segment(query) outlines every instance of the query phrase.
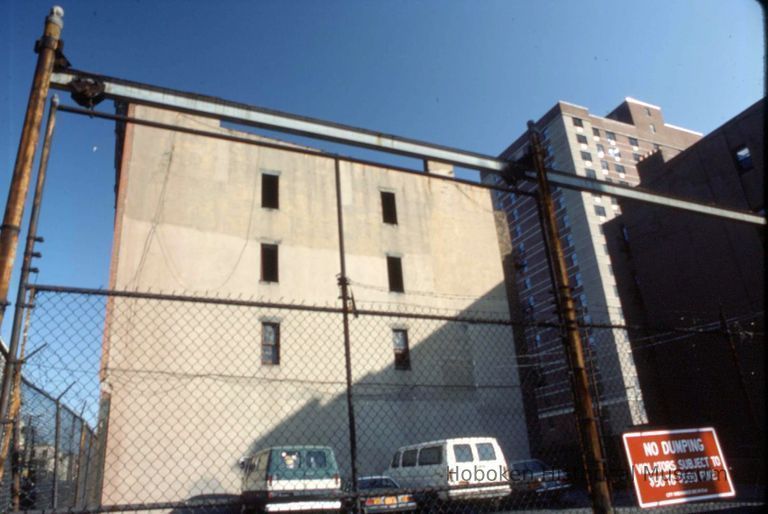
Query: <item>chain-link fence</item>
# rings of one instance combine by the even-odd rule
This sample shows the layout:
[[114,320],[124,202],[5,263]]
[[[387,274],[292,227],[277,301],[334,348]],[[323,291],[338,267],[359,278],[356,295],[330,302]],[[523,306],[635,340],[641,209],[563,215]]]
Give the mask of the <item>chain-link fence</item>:
[[[348,319],[350,366],[345,364],[343,311],[339,308],[160,294],[39,287],[27,337],[28,348],[42,348],[25,363],[19,436],[13,443],[20,460],[5,475],[2,486],[4,506],[18,502],[20,509],[206,509],[233,511],[279,504],[330,510],[353,507],[358,497],[364,511],[427,509],[501,510],[586,509],[589,505],[569,380],[558,324],[545,322],[513,323],[508,317],[484,309],[455,311],[356,304]],[[616,507],[630,508],[635,502],[620,435],[635,425],[647,425],[650,405],[657,405],[654,378],[627,369],[654,370],[643,365],[653,351],[680,341],[709,352],[728,342],[724,334],[708,325],[664,332],[652,331],[630,343],[631,327],[582,326],[588,349],[588,363]],[[758,455],[728,447],[729,462],[760,467]],[[742,328],[733,332],[759,346],[763,340]],[[736,423],[731,428],[753,441],[748,424]],[[514,344],[516,333],[533,342],[530,346]],[[729,322],[734,329],[748,325],[749,317]],[[751,477],[733,471],[743,488]],[[352,485],[354,455],[359,497]],[[702,503],[676,509],[701,510]],[[722,433],[724,441],[740,436]],[[752,474],[754,487],[763,482]]]

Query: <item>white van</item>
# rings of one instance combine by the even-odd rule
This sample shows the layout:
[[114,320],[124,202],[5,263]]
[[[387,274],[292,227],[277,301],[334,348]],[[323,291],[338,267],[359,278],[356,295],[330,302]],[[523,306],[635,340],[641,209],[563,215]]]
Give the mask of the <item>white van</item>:
[[284,446],[268,448],[240,460],[242,497],[245,511],[255,510],[269,512],[322,511],[341,511],[341,483],[333,449],[322,446]]
[[[402,447],[394,454],[386,474],[394,479],[404,488],[438,488],[437,497],[442,500],[463,499],[502,498],[509,495],[511,491],[506,461],[502,451],[496,439],[489,437],[474,437],[448,439],[417,444]],[[484,487],[466,487],[476,484]]]

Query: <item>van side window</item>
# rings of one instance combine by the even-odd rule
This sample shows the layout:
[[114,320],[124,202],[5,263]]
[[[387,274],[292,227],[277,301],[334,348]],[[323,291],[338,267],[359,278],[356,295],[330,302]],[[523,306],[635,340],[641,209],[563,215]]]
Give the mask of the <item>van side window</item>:
[[478,453],[478,457],[480,461],[489,461],[496,460],[495,451],[493,445],[489,443],[480,443],[476,445]]
[[457,444],[453,446],[455,459],[457,463],[469,462],[473,461],[471,446],[468,444]]
[[400,466],[400,453],[399,451],[394,454],[391,464],[391,468],[396,468]]
[[420,466],[425,465],[431,465],[440,464],[442,461],[442,446],[432,446],[430,447],[426,447],[421,449],[419,453],[418,463]]
[[402,467],[414,467],[416,464],[417,456],[417,452],[416,448],[411,450],[407,450],[403,453],[402,458]]

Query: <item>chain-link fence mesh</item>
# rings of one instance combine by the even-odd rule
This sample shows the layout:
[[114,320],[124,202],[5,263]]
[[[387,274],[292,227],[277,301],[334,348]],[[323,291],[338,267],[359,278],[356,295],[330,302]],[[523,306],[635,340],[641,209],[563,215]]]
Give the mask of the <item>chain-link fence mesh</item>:
[[[304,501],[303,507],[354,508],[351,457],[355,451],[361,505],[368,512],[389,509],[452,511],[587,509],[589,505],[569,379],[558,325],[544,322],[515,323],[488,310],[453,312],[411,308],[383,309],[358,303],[349,315],[351,411],[348,404],[342,311],[335,307],[315,307],[129,292],[108,292],[44,287],[36,292],[26,344],[37,351],[25,364],[19,429],[13,443],[19,463],[6,468],[2,484],[3,504],[32,510],[160,507],[220,511]],[[582,326],[593,390],[616,507],[630,509],[636,503],[621,442],[622,432],[647,422],[654,378],[634,371],[654,350],[673,344],[690,345],[689,358],[727,344],[726,334],[709,325],[629,337],[632,328]],[[754,448],[725,448],[733,469],[759,468],[761,461]],[[743,329],[760,316],[744,317],[729,323],[743,344],[763,344],[758,334]],[[747,422],[720,429],[723,440],[752,439]],[[762,485],[762,478],[733,471],[741,487]],[[677,511],[732,506],[722,503],[676,506]],[[516,333],[533,343],[524,350],[514,344]],[[703,395],[715,394],[718,384],[701,384]],[[350,439],[350,411],[354,415],[356,436]]]

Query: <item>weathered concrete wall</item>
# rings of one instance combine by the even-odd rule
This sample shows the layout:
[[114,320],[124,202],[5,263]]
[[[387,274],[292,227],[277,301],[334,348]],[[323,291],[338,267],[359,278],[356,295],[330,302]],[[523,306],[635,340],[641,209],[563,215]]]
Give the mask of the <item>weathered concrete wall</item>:
[[[349,470],[342,319],[338,313],[113,298],[110,302],[104,344],[103,391],[110,400],[102,503],[179,500],[202,493],[239,492],[238,457],[273,444],[327,444],[334,447],[344,472]],[[333,159],[210,139],[142,127],[129,127],[125,137],[118,195],[111,287],[270,301],[339,306],[337,279],[339,260]],[[507,325],[471,324],[426,319],[362,316],[349,322],[360,466],[362,473],[381,473],[397,446],[431,439],[467,435],[496,435],[509,457],[524,458],[529,454],[511,327]],[[418,313],[450,313],[510,320],[491,200],[485,190],[358,164],[341,163],[341,186],[348,273],[358,308],[376,308]],[[211,121],[144,107],[131,107],[134,116],[230,133]],[[261,322],[280,322],[281,335],[280,366],[261,364]],[[279,283],[260,282],[260,242],[279,245]],[[411,370],[395,370],[392,329],[407,328],[411,353]],[[261,173],[279,174],[280,209],[261,208]],[[386,255],[402,257],[405,293],[389,292]],[[395,192],[398,225],[383,224],[380,191]]]

